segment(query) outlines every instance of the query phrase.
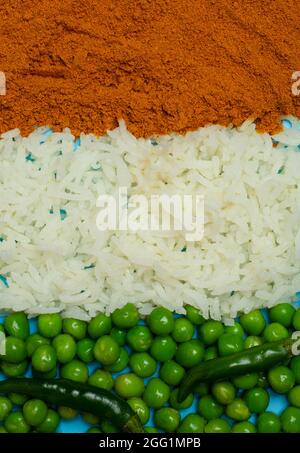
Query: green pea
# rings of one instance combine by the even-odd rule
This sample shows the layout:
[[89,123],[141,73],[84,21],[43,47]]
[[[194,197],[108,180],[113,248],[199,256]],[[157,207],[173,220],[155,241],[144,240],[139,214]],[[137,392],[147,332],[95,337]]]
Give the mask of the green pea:
[[162,337],[158,336],[153,340],[153,342],[151,346],[150,352],[154,359],[158,361],[163,362],[170,360],[173,358],[176,352],[177,346],[175,342],[171,336],[166,336]]
[[45,419],[41,424],[36,427],[37,432],[44,433],[54,433],[58,427],[60,420],[58,415],[54,410],[50,409],[49,408]]
[[40,334],[36,333],[34,333],[28,337],[26,341],[26,346],[27,354],[30,358],[32,356],[34,352],[39,346],[44,345],[48,345],[50,344],[50,340],[41,336]]
[[2,358],[7,362],[16,364],[21,362],[25,360],[27,356],[27,352],[25,343],[22,339],[15,337],[10,336],[6,337],[6,344],[5,342],[6,349],[5,354]]
[[130,366],[136,375],[143,378],[150,377],[156,371],[157,365],[154,359],[146,352],[142,352],[140,353],[136,353],[132,354],[129,360],[129,362]]
[[82,362],[78,360],[73,360],[64,365],[61,369],[61,376],[62,378],[71,380],[76,382],[85,383],[88,381],[88,369],[86,365]]
[[113,424],[107,421],[103,421],[100,426],[102,432],[105,433],[110,434],[114,433],[118,433],[119,431]]
[[177,431],[179,433],[203,433],[206,421],[205,422],[204,418],[196,414],[188,414],[182,421]]
[[240,422],[234,425],[232,428],[231,432],[234,433],[246,433],[244,434],[252,433],[256,433],[256,428],[254,424],[248,421],[243,421],[245,422]]
[[259,414],[265,412],[269,404],[270,398],[269,393],[264,389],[259,387],[255,387],[247,391],[244,396],[245,401],[251,413],[257,413]]
[[4,422],[4,426],[8,433],[27,433],[30,431],[30,427],[27,423],[21,411],[16,411],[14,412],[10,412],[6,418]]
[[254,310],[246,314],[243,314],[240,318],[240,322],[245,331],[250,335],[255,335],[257,336],[261,334],[265,327],[266,323],[264,318],[262,314],[259,310]]
[[235,398],[236,394],[236,391],[234,387],[231,382],[225,381],[221,381],[223,382],[218,382],[213,384],[211,390],[212,390],[212,394],[217,402],[223,405],[227,405],[232,402]]
[[64,406],[60,406],[57,408],[59,416],[63,419],[67,420],[71,420],[75,418],[78,414],[78,413],[75,409],[68,407]]
[[293,326],[296,331],[300,331],[300,311],[299,307],[295,313],[294,312],[293,321]]
[[263,388],[267,388],[269,385],[267,377],[265,373],[261,372],[259,373],[258,374],[258,379],[257,386]]
[[159,433],[159,430],[156,428],[150,426],[146,426],[145,429],[146,432],[149,433],[154,433],[152,434],[156,433]]
[[58,371],[56,365],[53,369],[47,372],[40,372],[34,369],[32,371],[33,377],[41,379],[52,379],[56,377]]
[[244,343],[245,349],[247,349],[258,346],[263,344],[263,340],[261,337],[255,336],[249,336],[245,339]]
[[199,310],[196,308],[190,305],[186,305],[185,307],[186,311],[186,316],[189,321],[193,324],[196,325],[200,325],[204,323],[205,322],[205,318],[201,315]]
[[249,409],[246,404],[242,399],[238,398],[237,398],[231,402],[226,408],[226,415],[234,420],[239,421],[243,421],[247,420],[250,416],[250,412]]
[[70,362],[75,357],[76,353],[76,344],[74,339],[71,335],[65,334],[59,334],[53,341],[53,346],[56,352],[57,358],[58,361],[62,364],[64,364]]
[[272,323],[268,325],[267,325],[263,333],[264,340],[267,342],[271,342],[283,340],[289,338],[289,333],[287,329],[282,325],[278,323]]
[[94,353],[95,341],[91,339],[87,338],[84,338],[77,343],[77,355],[82,362],[88,363],[92,362],[94,359]]
[[225,332],[224,333],[232,334],[234,335],[238,335],[242,337],[243,338],[245,334],[245,333],[240,323],[235,322],[234,325],[230,326],[226,326],[225,328]]
[[184,368],[172,360],[170,360],[163,363],[160,369],[160,378],[169,385],[176,386],[180,383],[184,376],[185,372]]
[[43,314],[38,317],[38,330],[40,334],[44,337],[49,338],[53,338],[60,334],[60,333],[62,329],[62,320],[61,316],[57,313],[52,313],[54,314]]
[[26,395],[15,393],[10,393],[9,392],[8,397],[13,405],[18,406],[22,406],[26,403],[25,402],[30,398]]
[[296,407],[299,408],[300,408],[300,385],[297,385],[290,390],[288,395],[288,399],[291,405]]
[[112,328],[112,324],[111,317],[108,316],[104,314],[98,314],[97,316],[90,320],[90,321],[88,325],[88,334],[89,334],[91,338],[96,339],[101,337],[110,333]]
[[257,429],[259,433],[276,433],[280,432],[281,428],[281,423],[279,417],[275,414],[271,412],[267,412],[260,414],[257,419]]
[[1,366],[2,372],[8,377],[18,377],[24,375],[26,371],[28,366],[28,362],[26,360],[17,364],[2,361]]
[[285,409],[281,415],[281,421],[282,427],[284,432],[289,433],[300,433],[300,409],[295,407],[290,406]]
[[85,422],[91,425],[95,425],[99,424],[100,420],[99,417],[93,414],[87,413],[83,413],[83,415],[82,416]]
[[258,374],[256,373],[249,373],[244,375],[233,378],[232,381],[236,387],[240,389],[247,390],[252,388],[256,386],[258,382]]
[[223,408],[211,395],[207,395],[200,398],[198,406],[198,410],[201,416],[202,416],[207,420],[211,420],[217,418],[219,418],[223,413]]
[[147,323],[151,331],[156,335],[164,336],[165,335],[169,335],[172,331],[174,327],[174,320],[173,315],[171,311],[163,307],[156,307],[147,318]]
[[35,426],[37,426],[41,424],[46,418],[48,411],[47,405],[41,400],[37,399],[31,399],[24,404],[23,408],[23,412],[24,418],[28,425]]
[[67,318],[63,320],[63,332],[72,336],[77,340],[79,340],[83,339],[86,335],[87,327],[87,323],[84,321],[72,318]]
[[115,383],[115,389],[117,394],[122,397],[127,399],[135,397],[139,397],[143,394],[144,390],[144,384],[143,380],[139,377],[132,373],[127,373],[121,375],[116,378]]
[[155,408],[153,409],[158,409],[165,405],[168,400],[170,396],[170,389],[168,385],[164,383],[161,379],[157,378],[153,378],[147,383],[143,398],[148,407]]
[[29,323],[26,315],[22,312],[18,312],[10,314],[6,317],[4,323],[4,327],[8,335],[14,337],[24,340],[26,340],[29,335]]
[[35,370],[43,373],[48,372],[54,369],[56,365],[56,359],[57,359],[55,350],[52,346],[48,345],[40,345],[34,352],[32,356],[32,365]]
[[119,357],[115,363],[107,367],[109,371],[114,372],[118,372],[122,371],[127,367],[129,360],[129,356],[127,351],[125,348],[121,348],[120,351]]
[[13,406],[10,400],[6,397],[0,395],[0,421],[3,421],[6,417],[12,410]]
[[300,384],[300,356],[299,356],[292,358],[292,359],[290,363],[290,367],[295,377],[295,382],[298,384]]
[[102,432],[99,428],[95,427],[93,427],[89,428],[86,432],[86,433],[90,433],[95,434],[102,433]]
[[124,346],[126,342],[126,338],[127,332],[124,330],[113,327],[110,333],[110,334],[113,339],[120,345],[118,346]]
[[207,348],[206,348],[204,352],[204,356],[203,360],[206,361],[214,359],[218,357],[218,350],[216,346],[211,346]]
[[283,325],[284,327],[289,328],[292,323],[293,318],[295,311],[295,309],[291,304],[287,303],[281,303],[271,308],[269,311],[270,320],[273,322],[279,323]]
[[194,334],[194,327],[192,323],[187,319],[182,317],[183,318],[179,318],[175,319],[174,324],[174,328],[172,334],[173,337],[175,341],[179,343],[184,342],[191,340]]
[[115,326],[116,326],[122,329],[129,329],[136,325],[138,321],[139,315],[138,316],[138,311],[135,305],[131,303],[128,303],[123,307],[115,310],[112,315],[112,320]]
[[147,423],[149,421],[150,415],[150,411],[148,407],[145,403],[141,398],[133,397],[135,398],[130,398],[127,402],[132,409],[138,416],[140,420],[143,425]]
[[224,332],[224,328],[223,324],[219,321],[211,320],[209,320],[200,326],[199,331],[199,336],[205,345],[212,345],[217,342],[219,338]]
[[157,427],[165,431],[166,432],[171,433],[176,431],[179,425],[180,421],[180,415],[178,411],[172,408],[164,407],[159,409],[154,413],[154,422]]
[[295,382],[295,377],[293,373],[288,367],[284,366],[278,366],[271,369],[268,374],[268,379],[271,386],[274,391],[281,394],[286,393],[294,386]]
[[192,339],[192,340],[179,344],[176,354],[176,361],[185,368],[189,368],[194,366],[202,361],[204,356],[204,348],[200,341],[196,339]]
[[100,362],[104,366],[108,366],[114,364],[118,360],[120,353],[120,347],[112,337],[105,335],[97,340],[94,349],[94,355],[96,360]]
[[93,373],[88,379],[88,383],[93,386],[104,389],[108,390],[112,390],[114,383],[113,379],[110,372],[100,369],[96,369]]
[[179,403],[178,400],[178,389],[174,389],[171,393],[170,398],[170,404],[174,409],[179,410],[186,409],[190,407],[193,403],[193,395],[192,393],[187,396],[183,402]]
[[152,343],[152,335],[149,329],[145,326],[138,325],[134,327],[133,327],[128,331],[127,336],[127,341],[129,345],[134,351],[139,352],[143,352],[147,351],[150,347]]
[[229,433],[231,429],[230,424],[225,420],[220,418],[216,418],[216,419],[211,420],[205,425],[204,430],[205,433]]
[[241,335],[224,333],[224,334],[219,337],[218,342],[218,348],[220,356],[226,356],[242,351],[244,348],[244,341],[242,337],[240,336]]

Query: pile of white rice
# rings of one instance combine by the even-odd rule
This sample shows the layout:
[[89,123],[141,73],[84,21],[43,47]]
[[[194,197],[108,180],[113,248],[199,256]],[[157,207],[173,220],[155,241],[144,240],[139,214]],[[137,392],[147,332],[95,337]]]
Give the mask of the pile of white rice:
[[[24,310],[30,314],[63,311],[65,315],[88,319],[99,311],[108,313],[128,302],[136,303],[141,314],[147,314],[156,304],[184,314],[184,304],[191,304],[200,308],[204,316],[227,320],[240,312],[246,312],[258,307],[271,306],[282,300],[289,300],[300,287],[300,154],[297,146],[300,142],[298,124],[275,137],[278,143],[275,148],[270,135],[256,133],[254,125],[248,122],[238,129],[209,126],[184,136],[174,135],[153,139],[137,139],[128,133],[124,124],[105,136],[82,135],[78,143],[67,129],[62,133],[52,133],[46,128],[38,129],[28,137],[22,138],[17,129],[2,135],[0,142],[0,310]],[[118,187],[128,187],[129,194],[203,194],[205,198],[205,234],[201,242],[185,242],[184,232],[100,232],[96,227],[98,194],[115,194]]]

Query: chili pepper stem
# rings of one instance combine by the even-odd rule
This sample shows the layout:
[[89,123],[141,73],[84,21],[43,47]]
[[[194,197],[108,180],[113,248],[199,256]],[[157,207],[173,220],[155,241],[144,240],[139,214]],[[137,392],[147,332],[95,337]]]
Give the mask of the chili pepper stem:
[[137,415],[133,415],[123,427],[123,431],[125,432],[132,433],[145,433],[145,431]]

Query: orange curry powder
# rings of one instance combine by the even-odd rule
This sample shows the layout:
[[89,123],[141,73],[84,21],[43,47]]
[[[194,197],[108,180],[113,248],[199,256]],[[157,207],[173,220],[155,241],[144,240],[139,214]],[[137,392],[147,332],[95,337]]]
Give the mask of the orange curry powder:
[[248,118],[255,119],[259,130],[273,132],[279,128],[279,115],[290,114],[300,116],[300,96],[292,95],[291,78],[294,71],[300,70],[300,7],[294,0],[76,0],[2,0],[0,7],[0,69],[6,76],[7,94],[0,97],[0,133],[18,126],[25,135],[37,126],[48,125],[58,130],[69,126],[77,136],[81,131],[101,134],[117,125],[118,119],[124,118],[131,132],[139,136],[147,136],[172,132],[184,132],[211,123],[239,125]]

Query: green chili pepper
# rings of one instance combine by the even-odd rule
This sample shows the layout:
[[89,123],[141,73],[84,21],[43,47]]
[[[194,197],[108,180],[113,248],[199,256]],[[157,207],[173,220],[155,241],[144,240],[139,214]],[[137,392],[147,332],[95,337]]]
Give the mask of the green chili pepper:
[[79,383],[61,379],[52,380],[48,379],[42,380],[30,378],[20,378],[16,379],[8,379],[0,382],[0,393],[8,393],[10,392],[28,395],[48,402],[55,405],[61,405],[99,416],[100,418],[113,423],[116,427],[125,432],[143,433],[144,429],[138,417],[127,403],[110,391]]
[[205,382],[214,382],[253,372],[257,372],[266,370],[292,356],[292,348],[293,340],[286,339],[276,342],[265,343],[262,345],[238,352],[234,354],[204,362],[190,369],[182,381],[179,389],[178,398],[178,402],[183,402],[197,384]]

